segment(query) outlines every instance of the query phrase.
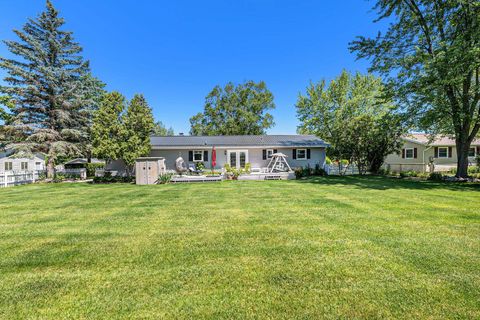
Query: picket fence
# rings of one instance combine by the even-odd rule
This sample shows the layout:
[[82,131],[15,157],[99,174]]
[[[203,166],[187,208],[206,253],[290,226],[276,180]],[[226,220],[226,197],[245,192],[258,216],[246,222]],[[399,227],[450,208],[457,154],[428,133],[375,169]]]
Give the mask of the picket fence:
[[352,175],[359,174],[359,171],[357,166],[355,165],[341,166],[340,167],[336,164],[331,164],[333,165],[325,165],[325,171],[326,171],[328,175]]
[[39,172],[35,171],[10,172],[9,171],[5,172],[0,172],[0,188],[2,188],[19,185],[33,183],[39,178]]

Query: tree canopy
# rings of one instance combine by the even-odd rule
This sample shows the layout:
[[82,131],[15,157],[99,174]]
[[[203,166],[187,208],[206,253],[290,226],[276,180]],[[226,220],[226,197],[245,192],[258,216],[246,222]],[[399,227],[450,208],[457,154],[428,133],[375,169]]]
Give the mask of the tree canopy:
[[127,174],[131,174],[136,159],[143,156],[147,156],[151,150],[150,137],[151,133],[154,127],[154,122],[152,112],[143,95],[136,94],[131,101],[127,104],[125,97],[118,92],[113,92],[105,94],[98,109],[95,113],[92,129],[92,134],[93,154],[98,157],[102,158],[109,162],[113,160],[123,160],[127,167]]
[[173,136],[174,134],[174,129],[171,127],[167,129],[167,128],[161,121],[156,121],[152,130],[152,135],[157,136]]
[[434,134],[455,135],[458,158],[457,177],[467,177],[468,151],[473,139],[478,135],[480,127],[480,3],[476,0],[378,0],[374,8],[378,16],[377,21],[388,20],[389,24],[386,32],[380,33],[374,38],[359,37],[351,43],[350,49],[358,54],[358,58],[368,58],[371,62],[371,71],[379,72],[385,79],[389,93],[415,121],[418,127]]
[[236,85],[230,82],[223,87],[217,86],[209,93],[205,100],[204,111],[190,118],[191,128],[190,134],[194,135],[255,135],[264,134],[266,130],[274,125],[273,117],[267,111],[275,108],[273,95],[267,88],[265,82],[246,81],[245,83]]
[[14,106],[11,110],[9,123],[5,124],[4,130],[7,147],[16,153],[28,156],[35,152],[43,152],[47,154],[48,160],[47,167],[49,176],[53,176],[55,159],[59,157],[70,156],[81,154],[85,142],[88,138],[88,133],[85,129],[88,124],[88,117],[90,113],[86,110],[90,104],[88,92],[91,87],[84,81],[89,73],[89,64],[81,56],[82,49],[74,40],[71,32],[62,30],[64,20],[53,6],[51,2],[47,1],[45,10],[35,19],[29,19],[21,30],[14,30],[15,34],[19,37],[19,41],[5,41],[7,49],[19,59],[0,58],[0,67],[6,70],[8,74],[4,79],[7,85],[0,87],[0,92],[11,97]]
[[368,171],[377,172],[383,163],[385,156],[400,149],[400,137],[404,130],[401,117],[392,112],[394,108],[393,102],[383,99],[383,85],[380,79],[370,74],[364,75],[357,73],[353,75],[344,70],[340,75],[327,84],[325,80],[308,86],[304,95],[300,94],[296,103],[297,114],[300,124],[298,131],[305,134],[314,134],[323,138],[332,145],[328,154],[338,159],[347,159],[357,164],[361,173]]

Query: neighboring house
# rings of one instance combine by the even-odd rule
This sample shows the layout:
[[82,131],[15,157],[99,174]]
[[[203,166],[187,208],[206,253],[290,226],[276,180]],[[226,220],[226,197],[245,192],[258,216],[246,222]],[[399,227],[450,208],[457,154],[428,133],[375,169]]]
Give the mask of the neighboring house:
[[[86,168],[86,167],[89,162],[87,158],[77,158],[64,163],[63,165],[65,169],[69,169]],[[91,158],[89,163],[101,165],[99,164],[105,164],[105,160],[100,160],[96,158]]]
[[30,158],[18,158],[8,151],[3,151],[5,152],[0,152],[0,172],[14,172],[37,171],[45,171],[45,157],[43,154],[39,153],[34,154],[34,156]]
[[[228,136],[193,136],[179,135],[177,136],[157,136],[151,137],[152,150],[148,156],[153,157],[165,157],[166,170],[175,170],[175,162],[178,157],[182,157],[188,165],[194,165],[198,162],[203,162],[206,169],[211,169],[212,148],[215,147],[216,153],[216,169],[221,169],[228,163],[233,168],[243,168],[246,163],[250,163],[253,169],[266,167],[273,153],[283,153],[287,156],[287,160],[291,168],[309,166],[313,168],[318,165],[323,168],[326,156],[325,149],[330,145],[314,135],[250,135]],[[121,175],[126,168],[122,162],[117,160],[107,165],[107,170],[118,171]]]
[[[412,170],[421,172],[425,172],[429,170],[429,162],[433,161],[435,165],[435,171],[447,171],[457,167],[457,156],[455,140],[449,137],[438,137],[431,142],[427,134],[417,133],[407,135],[402,138],[404,144],[400,153],[388,155],[385,160],[384,166],[396,172]],[[472,143],[469,153],[469,159],[470,165],[475,164],[475,157],[480,154],[480,139],[476,139]]]

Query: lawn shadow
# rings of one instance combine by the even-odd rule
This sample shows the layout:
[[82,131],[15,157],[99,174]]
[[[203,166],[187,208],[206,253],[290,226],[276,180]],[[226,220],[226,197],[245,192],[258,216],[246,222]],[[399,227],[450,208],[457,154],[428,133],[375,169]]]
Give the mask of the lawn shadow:
[[413,189],[422,190],[445,189],[457,191],[467,190],[470,191],[480,191],[480,183],[441,182],[409,180],[392,177],[369,175],[348,175],[346,176],[309,177],[305,179],[297,180],[298,182],[305,183],[310,183],[335,186],[355,186],[360,188],[380,190],[397,189]]

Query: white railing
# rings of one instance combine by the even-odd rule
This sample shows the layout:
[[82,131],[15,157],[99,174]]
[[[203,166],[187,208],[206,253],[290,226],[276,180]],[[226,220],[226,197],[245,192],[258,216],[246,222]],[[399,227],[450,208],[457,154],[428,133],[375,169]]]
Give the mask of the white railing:
[[13,186],[25,184],[34,183],[39,177],[39,172],[35,171],[26,171],[18,172],[8,171],[6,172],[0,172],[0,188]]
[[65,169],[62,171],[66,174],[79,176],[81,180],[82,179],[86,179],[87,177],[87,172],[86,168],[67,168],[69,169]]
[[359,174],[359,171],[357,166],[352,164],[346,166],[342,165],[332,164],[330,165],[325,165],[324,168],[328,175],[350,175]]

